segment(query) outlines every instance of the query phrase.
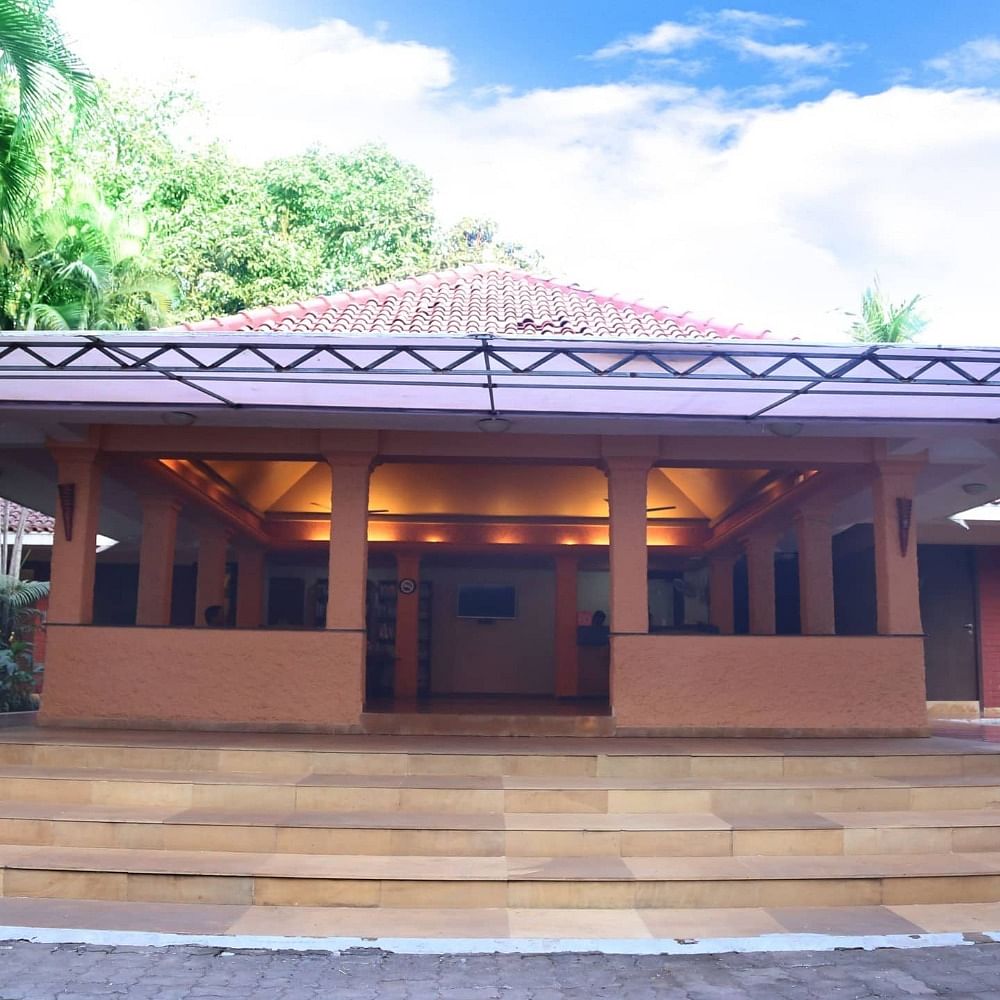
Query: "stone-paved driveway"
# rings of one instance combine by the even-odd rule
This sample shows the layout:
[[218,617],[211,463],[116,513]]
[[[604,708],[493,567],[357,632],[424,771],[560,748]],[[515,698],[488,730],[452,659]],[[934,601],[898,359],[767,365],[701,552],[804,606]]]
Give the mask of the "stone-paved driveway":
[[663,957],[616,957],[585,955],[411,957],[364,950],[339,955],[283,952],[226,952],[216,948],[183,947],[152,949],[10,943],[0,946],[0,997],[4,1000],[85,1000],[104,997],[127,997],[131,1000],[187,1000],[221,998],[228,1000],[407,1000],[426,997],[447,1000],[555,1000],[581,998],[719,1000],[738,997],[751,1000],[946,997],[950,1000],[996,1000],[1000,995],[1000,944],[898,951]]

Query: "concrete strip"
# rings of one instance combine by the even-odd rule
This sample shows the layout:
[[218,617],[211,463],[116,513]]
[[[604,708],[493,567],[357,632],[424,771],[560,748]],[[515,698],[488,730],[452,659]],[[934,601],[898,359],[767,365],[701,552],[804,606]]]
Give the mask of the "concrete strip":
[[[751,937],[695,940],[661,939],[434,938],[289,937],[244,935],[203,935],[101,930],[0,926],[0,942],[25,942],[62,945],[87,945],[162,948],[176,946],[213,947],[235,952],[244,950],[344,952],[354,949],[376,949],[390,953],[409,955],[597,953],[607,955],[694,955],[743,953],[816,952],[847,950],[909,949],[971,945],[975,943],[959,932],[900,935],[870,935],[776,934]],[[1000,943],[1000,931],[981,934]]]

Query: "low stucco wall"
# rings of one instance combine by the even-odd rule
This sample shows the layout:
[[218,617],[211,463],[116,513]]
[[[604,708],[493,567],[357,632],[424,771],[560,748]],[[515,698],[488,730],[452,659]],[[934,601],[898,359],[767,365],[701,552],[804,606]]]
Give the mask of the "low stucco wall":
[[342,731],[358,727],[363,695],[364,635],[352,632],[149,628],[113,628],[90,626],[49,625],[45,691],[38,720],[40,725],[105,725],[176,728],[248,728],[314,731]]
[[730,735],[918,735],[926,732],[927,720],[922,637],[915,636],[857,637],[818,636],[615,636],[612,641],[612,707],[618,731],[689,733],[729,731]]

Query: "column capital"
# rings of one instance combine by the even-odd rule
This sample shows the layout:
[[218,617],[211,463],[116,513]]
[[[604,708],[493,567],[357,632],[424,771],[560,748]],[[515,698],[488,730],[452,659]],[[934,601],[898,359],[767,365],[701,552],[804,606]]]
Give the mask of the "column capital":
[[831,522],[834,506],[832,501],[818,500],[810,503],[796,510],[793,515],[793,520],[796,526],[812,523],[827,525]]
[[602,460],[601,464],[606,474],[617,473],[626,473],[631,472],[648,474],[654,465],[655,458],[647,456],[616,455],[618,456],[607,456]]
[[183,502],[178,498],[169,494],[149,492],[139,492],[138,497],[140,505],[143,510],[173,510],[178,512],[183,509]]
[[915,479],[923,470],[926,466],[928,461],[928,455],[926,451],[916,455],[882,458],[876,462],[876,477],[883,480],[894,479]]
[[51,442],[47,443],[47,449],[54,460],[60,468],[67,465],[78,464],[89,466],[96,463],[99,452],[98,446],[89,442],[77,444],[62,442]]
[[238,535],[234,528],[210,517],[197,517],[194,521],[199,539],[207,537],[224,539],[227,545]]
[[332,469],[348,467],[372,469],[376,461],[377,455],[373,452],[349,451],[334,451],[330,452],[323,452],[323,458]]
[[776,549],[778,541],[784,532],[778,527],[759,527],[753,532],[741,537],[739,541],[744,553],[752,550]]

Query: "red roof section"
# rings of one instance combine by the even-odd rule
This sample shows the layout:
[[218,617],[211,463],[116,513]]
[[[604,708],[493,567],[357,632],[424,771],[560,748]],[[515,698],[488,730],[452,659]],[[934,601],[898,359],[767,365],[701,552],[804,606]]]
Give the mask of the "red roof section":
[[460,336],[470,334],[489,334],[497,336],[655,338],[685,340],[706,340],[732,338],[759,340],[767,337],[767,331],[756,332],[694,319],[686,313],[675,313],[664,307],[652,307],[523,272],[494,265],[471,265],[353,291],[324,296],[287,306],[258,308],[234,315],[181,325],[180,330],[192,332],[277,332],[346,335],[408,334]]
[[2,530],[2,521],[5,505],[8,512],[8,530],[15,531],[23,518],[25,522],[24,532],[28,533],[43,534],[54,532],[55,524],[55,518],[42,513],[22,506],[11,501],[0,498],[0,530]]

